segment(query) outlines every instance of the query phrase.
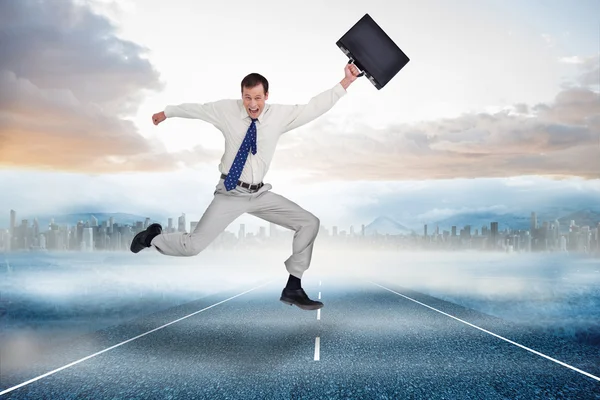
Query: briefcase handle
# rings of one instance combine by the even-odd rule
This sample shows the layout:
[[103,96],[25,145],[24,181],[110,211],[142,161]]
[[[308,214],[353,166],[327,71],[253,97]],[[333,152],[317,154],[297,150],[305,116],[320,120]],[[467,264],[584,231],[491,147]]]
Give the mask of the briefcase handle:
[[[361,77],[365,74],[364,71],[361,71],[357,77]],[[348,64],[352,64],[354,61],[353,57],[352,59],[351,57],[348,62]],[[358,66],[357,67],[358,69]],[[360,68],[359,69],[360,71]]]

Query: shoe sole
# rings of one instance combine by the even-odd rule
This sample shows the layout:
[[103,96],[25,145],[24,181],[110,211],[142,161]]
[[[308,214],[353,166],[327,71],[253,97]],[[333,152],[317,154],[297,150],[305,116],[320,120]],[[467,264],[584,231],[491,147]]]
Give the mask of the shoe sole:
[[138,253],[146,247],[134,242],[134,243],[131,244],[130,249],[133,253]]
[[284,298],[280,298],[280,301],[290,306],[295,305],[300,308],[304,310],[317,310],[323,307],[323,304],[319,305],[303,305],[299,304],[296,302]]

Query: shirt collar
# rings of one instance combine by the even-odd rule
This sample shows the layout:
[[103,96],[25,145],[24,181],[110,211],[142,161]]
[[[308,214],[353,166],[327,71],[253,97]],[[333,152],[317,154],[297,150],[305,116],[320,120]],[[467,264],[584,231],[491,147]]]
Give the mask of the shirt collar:
[[[244,106],[243,101],[241,101],[240,104],[240,118],[243,119],[247,118],[250,119],[250,117],[247,112]],[[264,120],[265,114],[267,110],[268,110],[270,106],[268,106],[270,105],[265,103],[265,106],[262,111],[260,115],[257,117],[258,121],[262,123]]]

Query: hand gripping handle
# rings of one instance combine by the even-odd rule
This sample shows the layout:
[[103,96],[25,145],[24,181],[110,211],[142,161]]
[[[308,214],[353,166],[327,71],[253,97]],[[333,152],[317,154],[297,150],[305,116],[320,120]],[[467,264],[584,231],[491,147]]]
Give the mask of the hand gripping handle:
[[[364,71],[362,71],[356,76],[359,77],[360,77],[364,75],[365,74]],[[351,57],[348,62],[348,64],[352,64],[354,61],[353,57],[352,59]],[[359,69],[357,65],[357,67],[360,71],[360,67]]]

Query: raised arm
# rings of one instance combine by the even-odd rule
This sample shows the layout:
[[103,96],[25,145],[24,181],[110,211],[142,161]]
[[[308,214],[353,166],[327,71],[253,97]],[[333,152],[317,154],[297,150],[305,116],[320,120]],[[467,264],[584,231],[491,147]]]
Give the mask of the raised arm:
[[153,123],[157,125],[166,119],[175,117],[193,119],[199,119],[212,124],[217,127],[220,127],[223,119],[224,103],[232,100],[219,100],[219,101],[203,103],[183,103],[175,105],[169,105],[165,107],[164,111],[157,113],[153,115]]
[[314,120],[328,111],[336,104],[338,100],[346,94],[346,89],[356,80],[359,73],[358,69],[352,64],[345,65],[345,77],[332,88],[321,93],[313,97],[307,104],[287,105],[280,105],[276,106],[282,111],[282,122],[283,128],[282,133],[292,130],[308,123]]

